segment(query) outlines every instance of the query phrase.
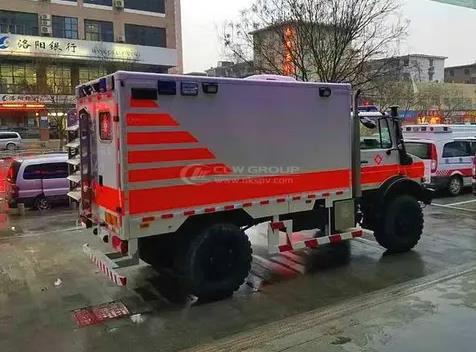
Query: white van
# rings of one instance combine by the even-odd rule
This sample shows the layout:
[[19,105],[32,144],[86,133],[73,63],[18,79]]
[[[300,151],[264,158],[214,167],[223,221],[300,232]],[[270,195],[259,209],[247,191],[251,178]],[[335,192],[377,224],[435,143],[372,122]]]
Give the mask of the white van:
[[476,125],[408,125],[403,127],[403,133],[406,144],[407,152],[416,156],[426,161],[427,170],[426,174],[430,176],[428,182],[431,188],[447,190],[453,196],[460,194],[465,186],[471,186],[472,180],[472,169],[473,161],[476,151]]
[[22,147],[22,139],[19,133],[18,132],[8,131],[0,131],[0,150],[4,150],[13,151]]

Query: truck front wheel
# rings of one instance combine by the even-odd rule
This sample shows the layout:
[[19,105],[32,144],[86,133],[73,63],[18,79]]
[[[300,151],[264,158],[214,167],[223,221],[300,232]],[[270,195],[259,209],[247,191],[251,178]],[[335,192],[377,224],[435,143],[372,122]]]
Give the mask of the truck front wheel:
[[217,224],[207,228],[199,235],[194,237],[189,244],[188,248],[183,259],[183,264],[182,273],[185,286],[191,293],[201,299],[221,299],[230,296],[242,285],[248,274],[251,268],[252,255],[251,245],[245,233],[238,227],[232,224]]
[[414,197],[407,195],[394,197],[384,209],[384,213],[379,223],[375,228],[374,235],[378,243],[392,253],[399,253],[406,252],[414,248],[419,241],[421,237],[424,222],[422,209],[418,201]]

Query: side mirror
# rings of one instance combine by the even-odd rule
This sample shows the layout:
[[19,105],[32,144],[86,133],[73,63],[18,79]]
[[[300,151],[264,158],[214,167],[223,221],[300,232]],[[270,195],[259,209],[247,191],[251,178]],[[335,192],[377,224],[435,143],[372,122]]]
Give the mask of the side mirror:
[[360,121],[366,128],[371,129],[375,129],[377,126],[376,122],[364,116],[362,117],[360,117]]

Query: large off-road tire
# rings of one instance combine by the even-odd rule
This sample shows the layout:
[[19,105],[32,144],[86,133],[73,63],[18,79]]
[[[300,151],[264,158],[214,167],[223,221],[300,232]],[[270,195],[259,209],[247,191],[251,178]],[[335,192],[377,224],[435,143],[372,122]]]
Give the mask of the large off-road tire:
[[392,253],[400,253],[409,251],[416,246],[420,239],[423,231],[423,226],[424,222],[422,209],[418,201],[414,197],[407,195],[395,196],[384,209],[384,213],[374,231],[374,235],[378,243]]
[[451,177],[448,183],[447,189],[449,194],[452,196],[457,196],[461,194],[463,190],[464,186],[463,180],[460,176],[456,175],[452,177]]
[[213,300],[225,298],[232,295],[244,282],[251,268],[252,254],[251,245],[247,236],[240,228],[232,224],[217,224],[204,229],[202,233],[191,239],[182,261],[181,270],[180,268],[182,282],[190,293],[196,296],[200,299],[209,300]]
[[154,237],[139,239],[139,251],[141,259],[152,266],[157,270],[160,271],[164,269],[172,269],[173,267],[175,258],[177,254],[177,247],[179,244],[177,236],[180,236],[177,234],[167,234]]

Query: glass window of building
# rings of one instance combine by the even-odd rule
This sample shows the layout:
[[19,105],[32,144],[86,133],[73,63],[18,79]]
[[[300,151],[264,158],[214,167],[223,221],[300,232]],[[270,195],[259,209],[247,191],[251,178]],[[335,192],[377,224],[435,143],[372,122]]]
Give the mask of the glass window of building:
[[5,63],[0,63],[0,91],[9,94],[27,94],[36,93],[37,87],[37,79],[35,67],[29,64]]
[[55,37],[73,39],[78,39],[78,19],[73,17],[54,16],[52,17],[53,35]]
[[165,0],[125,0],[125,8],[144,11],[154,12],[161,13],[165,13]]
[[38,35],[38,15],[35,13],[29,13],[9,11],[0,10],[0,33],[24,34],[25,35]]
[[47,67],[46,74],[47,84],[50,94],[72,94],[73,89],[71,79],[71,68],[67,66],[57,65],[52,65]]
[[114,42],[113,23],[104,21],[85,20],[85,39],[88,40],[95,41]]
[[88,4],[101,5],[108,6],[112,6],[112,0],[83,0],[84,3]]
[[143,45],[161,47],[166,47],[166,29],[164,28],[153,27],[136,25],[130,24],[125,24],[125,30],[126,42],[130,44]]
[[85,83],[96,79],[103,76],[107,75],[107,73],[106,69],[102,68],[90,67],[80,67],[79,70],[79,83]]

